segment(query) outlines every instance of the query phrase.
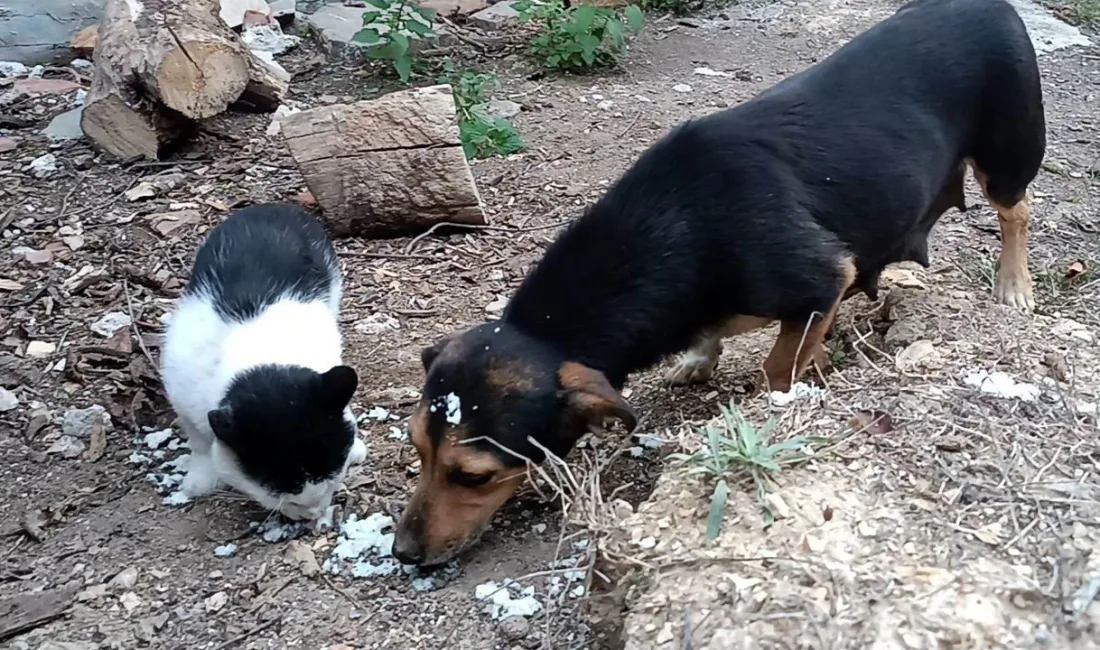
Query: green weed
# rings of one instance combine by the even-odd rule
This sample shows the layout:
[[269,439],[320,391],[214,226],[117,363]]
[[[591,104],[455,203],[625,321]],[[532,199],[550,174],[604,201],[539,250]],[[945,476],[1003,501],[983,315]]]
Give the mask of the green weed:
[[492,116],[489,112],[490,93],[500,88],[500,81],[495,75],[468,70],[460,72],[448,61],[444,67],[444,73],[438,80],[451,85],[454,99],[459,116],[460,139],[467,159],[487,158],[496,155],[507,155],[523,150],[524,144],[513,124],[508,119]]
[[565,72],[583,72],[616,65],[626,48],[626,31],[635,36],[640,32],[644,19],[642,11],[637,5],[630,5],[621,11],[589,5],[575,5],[567,7],[559,0],[521,0],[514,5],[522,21],[534,21],[540,25],[540,29],[531,42],[528,51],[547,68]]
[[389,60],[402,82],[408,82],[412,74],[413,62],[410,51],[412,41],[434,36],[433,22],[435,14],[433,9],[422,7],[409,0],[366,0],[372,9],[363,14],[363,27],[352,37],[354,41],[368,46],[367,54],[371,59]]

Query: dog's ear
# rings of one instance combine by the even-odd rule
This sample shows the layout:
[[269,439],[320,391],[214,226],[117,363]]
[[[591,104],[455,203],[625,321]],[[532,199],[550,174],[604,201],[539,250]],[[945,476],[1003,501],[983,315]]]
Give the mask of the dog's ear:
[[605,375],[599,371],[575,362],[564,362],[559,369],[559,380],[561,387],[559,394],[565,413],[567,426],[578,430],[574,433],[579,437],[589,428],[602,427],[606,419],[618,419],[628,431],[633,431],[637,424],[637,418],[633,409],[611,385]]
[[426,375],[443,350],[451,341],[453,337],[448,336],[427,347],[423,348],[421,352],[421,362]]

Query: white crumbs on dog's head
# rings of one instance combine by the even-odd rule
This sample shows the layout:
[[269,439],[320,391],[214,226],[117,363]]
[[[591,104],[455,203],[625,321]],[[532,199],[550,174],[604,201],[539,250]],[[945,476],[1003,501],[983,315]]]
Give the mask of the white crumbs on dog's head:
[[461,399],[453,392],[448,394],[445,396],[446,402],[446,421],[456,427],[461,421]]
[[458,426],[461,422],[462,417],[461,406],[461,400],[459,396],[453,392],[451,392],[443,396],[435,399],[429,404],[429,412],[434,413],[440,410],[444,410],[446,421],[453,426]]

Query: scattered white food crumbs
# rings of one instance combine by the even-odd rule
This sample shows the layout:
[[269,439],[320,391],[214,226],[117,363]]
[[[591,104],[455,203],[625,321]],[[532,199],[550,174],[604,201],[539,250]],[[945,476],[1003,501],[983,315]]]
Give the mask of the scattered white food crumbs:
[[573,542],[573,548],[577,550],[586,550],[590,544],[590,540],[584,539],[578,540]]
[[1086,415],[1091,415],[1095,416],[1100,414],[1100,405],[1096,402],[1087,402],[1081,401],[1076,404],[1076,411],[1081,414]]
[[351,575],[357,578],[361,578],[393,575],[400,570],[400,564],[394,560],[390,559],[385,559],[376,564],[364,559],[357,562],[351,567]]
[[460,425],[461,419],[461,400],[455,393],[451,392],[445,396],[446,402],[446,421],[454,426]]
[[965,384],[979,389],[980,392],[1004,398],[1012,399],[1013,398],[1028,402],[1034,401],[1041,393],[1041,389],[1033,384],[1018,382],[1009,375],[1001,371],[990,373],[983,370],[978,370],[967,375],[964,380]]
[[642,539],[638,542],[638,546],[644,549],[653,549],[656,545],[656,541],[654,537],[650,536]]
[[726,77],[730,76],[727,72],[717,71],[708,67],[696,67],[693,72],[697,75],[715,77]]
[[384,408],[376,406],[371,409],[366,413],[366,417],[380,422],[388,420],[390,417],[390,411]]
[[393,527],[394,523],[392,517],[379,513],[374,513],[361,520],[357,519],[356,515],[352,514],[342,528],[342,533],[333,551],[333,557],[346,560],[350,560],[361,556],[364,552],[373,551],[383,558],[392,556],[394,533],[382,531]]
[[491,602],[487,610],[495,621],[515,616],[531,617],[542,610],[542,606],[534,597],[534,587],[530,586],[521,590],[517,598],[513,598],[509,588],[517,584],[513,582],[506,580],[501,584],[491,581],[478,585],[475,589],[475,597],[479,600],[487,600]]
[[664,441],[659,437],[648,434],[635,434],[635,438],[641,446],[652,449],[657,449],[661,447]]
[[411,581],[411,586],[414,591],[420,592],[433,591],[436,587],[435,580],[429,576],[430,577],[418,578],[413,578]]
[[498,333],[501,331],[501,327],[497,326],[499,327],[495,327],[493,331],[494,333]]
[[135,464],[147,464],[152,462],[151,458],[135,451],[130,455],[128,459],[130,463]]
[[181,440],[177,438],[174,438],[169,441],[167,448],[170,451],[175,451],[181,449],[189,449],[190,447],[188,441]]
[[162,503],[166,505],[175,506],[185,505],[192,500],[181,491],[176,491],[167,496],[162,499]]
[[534,532],[538,534],[544,533],[547,529],[547,525],[544,523],[538,523],[533,528]]
[[262,538],[265,542],[274,543],[293,537],[300,531],[301,526],[297,524],[270,522],[260,527],[263,529]]
[[561,577],[555,576],[550,578],[548,582],[547,593],[551,598],[555,597],[560,594],[563,588],[563,581]]
[[228,543],[224,545],[218,546],[214,549],[214,555],[217,557],[231,557],[237,552],[238,546],[233,543]]
[[632,457],[636,457],[635,458],[643,456],[644,450],[641,446],[632,446],[629,451]]
[[570,591],[570,595],[575,598],[583,597],[586,592],[586,589],[584,585],[578,585]]
[[144,437],[145,445],[151,449],[157,449],[164,443],[174,436],[173,431],[170,428],[148,434]]
[[391,426],[388,438],[402,440],[407,440],[408,436],[406,432],[395,426]]
[[777,391],[772,391],[769,396],[773,405],[782,407],[798,401],[814,399],[818,399],[824,396],[825,390],[819,387],[810,385],[803,382],[796,382],[787,392]]

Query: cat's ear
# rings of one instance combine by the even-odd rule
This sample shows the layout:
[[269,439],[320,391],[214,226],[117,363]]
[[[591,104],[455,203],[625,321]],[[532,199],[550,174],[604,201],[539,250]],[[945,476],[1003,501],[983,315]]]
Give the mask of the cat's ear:
[[358,384],[357,372],[349,366],[339,365],[320,375],[319,393],[327,404],[340,410],[344,409],[348,404],[353,396]]
[[228,405],[209,411],[207,416],[210,428],[218,439],[224,442],[228,442],[235,437],[234,431],[235,425],[234,417],[231,409]]

